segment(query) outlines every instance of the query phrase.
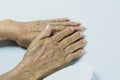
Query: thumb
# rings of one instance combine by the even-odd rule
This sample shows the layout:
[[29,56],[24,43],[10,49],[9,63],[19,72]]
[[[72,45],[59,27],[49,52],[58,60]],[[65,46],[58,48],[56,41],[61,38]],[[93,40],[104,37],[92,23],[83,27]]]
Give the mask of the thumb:
[[41,31],[39,35],[38,33],[38,36],[31,42],[36,42],[40,40],[41,39],[49,37],[51,35],[52,31],[49,24],[45,27],[47,28],[42,32]]
[[39,40],[50,36],[52,32],[52,31],[49,24],[45,27],[47,28],[42,32],[41,31],[39,35],[38,33],[38,36],[33,40],[34,42]]
[[39,39],[42,39],[50,36],[52,32],[52,31],[49,24],[46,26],[46,28],[43,32],[38,35]]
[[[35,47],[35,44],[36,46],[40,39],[41,39],[49,37],[51,35],[52,31],[49,25],[49,23],[46,27],[46,28],[42,33],[41,31],[39,35],[38,33],[38,36],[32,41],[27,50],[25,55],[24,56],[25,59],[26,55],[30,55],[30,53],[31,53],[34,48],[32,47]],[[27,54],[28,52],[29,54]],[[42,43],[41,42],[41,44],[42,44]]]

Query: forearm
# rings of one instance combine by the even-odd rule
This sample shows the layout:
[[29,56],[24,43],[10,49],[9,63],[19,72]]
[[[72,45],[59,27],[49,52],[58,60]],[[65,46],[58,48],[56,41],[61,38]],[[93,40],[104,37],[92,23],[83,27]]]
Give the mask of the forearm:
[[16,29],[12,28],[14,24],[14,21],[10,20],[2,20],[4,21],[0,21],[0,40],[5,40],[10,39],[8,40],[13,40],[15,35],[15,30]]
[[[0,80],[38,80],[36,79],[35,79],[34,75],[28,71],[15,71],[17,72],[13,71],[9,71],[11,72],[8,72],[0,76]],[[42,80],[42,79],[41,78],[41,80]]]
[[28,68],[24,67],[24,65],[21,66],[21,62],[20,65],[19,65],[12,70],[0,76],[0,80],[42,80],[51,74],[57,71],[59,71],[51,66],[53,65],[41,65],[41,69],[37,69],[36,67],[36,69],[32,68]]
[[11,72],[7,72],[1,75],[0,76],[0,80],[2,80]]
[[[25,63],[23,59],[15,68],[8,72],[4,74],[0,75],[0,80],[42,80],[44,75],[45,74],[39,74],[38,76],[37,72],[38,72],[37,70],[36,72],[30,68],[26,67],[23,63]],[[43,73],[44,70],[41,70],[43,71],[39,71]]]
[[3,25],[0,23],[0,40],[4,40],[8,39],[8,32],[7,34],[8,29]]

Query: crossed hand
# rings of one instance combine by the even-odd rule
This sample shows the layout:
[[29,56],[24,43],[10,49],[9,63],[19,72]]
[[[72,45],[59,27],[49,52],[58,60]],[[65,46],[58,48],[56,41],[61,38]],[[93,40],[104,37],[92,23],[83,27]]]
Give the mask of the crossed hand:
[[83,31],[85,28],[78,23],[76,22],[70,22],[69,19],[63,18],[60,19],[46,20],[33,21],[27,22],[21,22],[10,20],[5,20],[0,22],[0,40],[11,40],[16,41],[16,43],[20,46],[27,48],[27,50],[22,60],[15,68],[8,72],[0,76],[0,80],[41,80],[53,73],[65,67],[71,62],[76,59],[80,58],[85,52],[84,53],[83,47],[85,46],[86,42],[83,38]]

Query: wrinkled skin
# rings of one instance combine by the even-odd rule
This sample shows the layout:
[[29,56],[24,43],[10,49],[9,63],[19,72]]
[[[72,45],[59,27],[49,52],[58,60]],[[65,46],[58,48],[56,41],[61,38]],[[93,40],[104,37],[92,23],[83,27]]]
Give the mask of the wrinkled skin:
[[49,75],[63,68],[72,61],[79,58],[80,57],[85,53],[82,47],[85,46],[86,42],[84,39],[80,39],[83,37],[83,33],[81,31],[84,29],[80,27],[71,27],[67,28],[52,36],[50,36],[52,32],[53,31],[49,28],[51,27],[47,27],[47,29],[43,32],[38,35],[33,41],[28,48],[22,61],[10,72],[8,72],[7,76],[0,77],[0,80],[34,80],[41,80],[48,76]]
[[27,48],[30,43],[31,43],[33,39],[35,39],[37,35],[41,32],[45,30],[46,27],[45,27],[48,23],[53,31],[54,29],[53,34],[58,32],[66,28],[67,27],[72,27],[70,26],[74,27],[79,26],[79,23],[75,22],[70,22],[69,19],[65,18],[59,18],[61,19],[56,19],[44,20],[32,21],[26,22],[22,22],[10,20],[9,19],[7,20],[1,21],[0,24],[0,40],[12,40],[17,42],[17,44],[23,47]]
[[[48,38],[44,38],[44,37],[49,36],[51,32],[49,30],[46,32],[44,32],[44,35],[42,35],[40,34],[32,43],[29,47],[24,57],[22,64],[19,64],[19,68],[17,69],[25,68],[23,69],[29,70],[35,75],[34,78],[37,79],[39,78],[42,79],[51,74],[65,67],[66,65],[67,64],[76,59],[80,57],[84,54],[84,52],[81,48],[86,44],[86,41],[84,39],[80,39],[83,37],[83,33],[80,30],[82,29],[77,27],[78,28],[68,28],[53,36]],[[42,76],[39,75],[43,74],[42,75]],[[60,35],[63,34],[65,35]],[[68,36],[67,38],[65,37]],[[75,41],[78,40],[77,42]],[[31,63],[32,61],[32,65]],[[45,34],[46,33],[48,34]],[[74,44],[71,44],[72,43]]]

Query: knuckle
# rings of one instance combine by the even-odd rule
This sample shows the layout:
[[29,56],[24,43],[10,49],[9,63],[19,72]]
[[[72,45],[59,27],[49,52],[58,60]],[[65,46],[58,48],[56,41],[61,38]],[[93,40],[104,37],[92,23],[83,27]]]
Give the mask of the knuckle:
[[82,38],[81,43],[86,44],[87,42],[84,38],[83,40]]
[[6,19],[3,21],[8,22],[12,22],[12,20],[10,19]]
[[69,31],[73,31],[75,29],[72,27],[68,27],[67,30]]

